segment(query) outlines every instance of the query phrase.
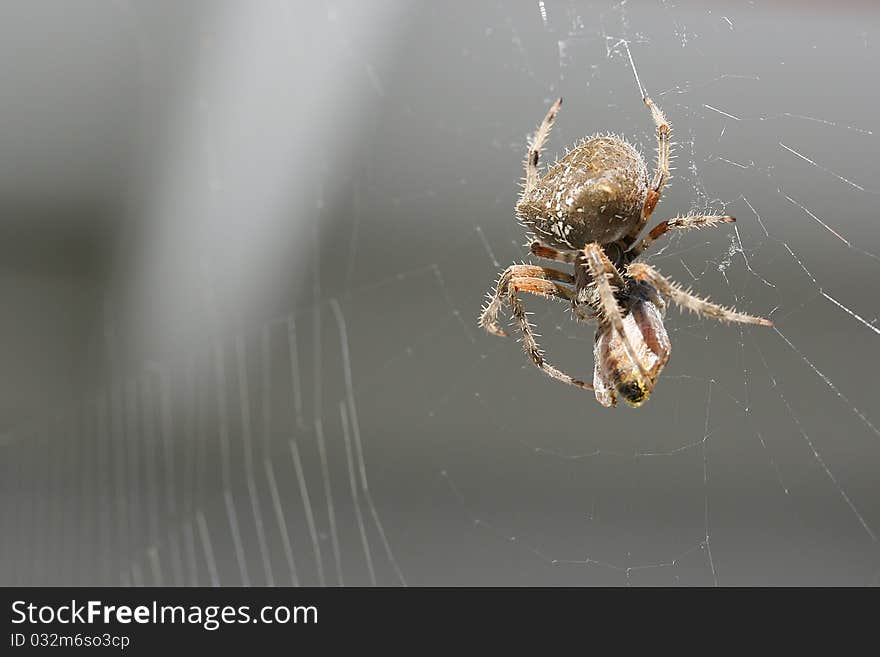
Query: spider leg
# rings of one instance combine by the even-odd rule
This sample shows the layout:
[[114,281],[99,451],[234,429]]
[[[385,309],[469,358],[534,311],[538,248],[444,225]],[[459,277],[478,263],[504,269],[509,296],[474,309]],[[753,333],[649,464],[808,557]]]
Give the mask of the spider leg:
[[657,130],[657,161],[653,178],[649,186],[640,221],[634,227],[623,240],[627,246],[633,244],[649,219],[661,197],[663,189],[670,176],[669,162],[670,158],[670,135],[671,129],[663,112],[656,106],[651,98],[646,96],[642,99],[650,111]]
[[537,257],[564,263],[573,264],[577,262],[578,254],[576,253],[561,251],[551,247],[542,244],[536,240],[529,244],[530,252]]
[[[504,302],[505,296],[508,292],[509,284],[513,278],[521,278],[538,279],[548,281],[559,281],[570,285],[574,285],[574,277],[567,273],[553,269],[530,265],[511,265],[501,275],[487,305],[484,308],[479,319],[479,325],[490,334],[503,337],[508,334],[498,325],[497,319]],[[568,296],[561,294],[554,295],[561,300],[568,300],[573,303],[573,294],[565,288],[561,288],[566,290]]]
[[669,165],[670,151],[670,127],[664,114],[647,95],[643,100],[651,113],[657,129],[658,153],[656,168],[647,203],[651,202],[650,195],[652,191],[656,196],[646,213],[649,217],[655,206],[670,175]]
[[733,309],[724,307],[696,296],[676,283],[668,279],[651,267],[643,263],[633,263],[628,266],[628,274],[634,279],[647,282],[654,286],[659,293],[667,297],[681,308],[690,310],[696,314],[723,322],[731,322],[769,326],[773,326],[773,322],[766,319],[741,313]]
[[636,351],[630,342],[624,328],[623,319],[620,308],[614,295],[614,288],[621,289],[624,285],[624,281],[621,275],[607,257],[601,247],[594,242],[586,246],[583,251],[585,259],[594,283],[603,317],[620,337],[628,356],[637,367],[645,381],[650,381],[650,377]]
[[677,217],[664,221],[655,226],[641,242],[626,252],[626,261],[630,262],[634,260],[645,251],[658,239],[671,230],[676,229],[702,228],[715,226],[721,223],[730,223],[735,222],[735,218],[730,216],[714,215],[691,215]]
[[[552,247],[546,246],[535,240],[530,245],[530,252],[537,257],[572,264],[577,263],[581,254],[557,250]],[[594,318],[589,313],[584,311],[583,306],[585,305],[584,300],[576,296],[572,300],[572,309],[579,321],[589,321]]]
[[550,108],[547,114],[534,135],[530,145],[525,163],[525,168],[526,178],[524,187],[521,195],[521,199],[525,199],[535,188],[538,181],[538,164],[541,151],[545,142],[549,135],[557,114],[562,104],[562,98],[558,98]]
[[573,293],[568,289],[557,283],[541,279],[529,278],[513,278],[508,285],[508,299],[512,309],[512,313],[518,324],[523,337],[522,341],[525,352],[536,366],[549,376],[564,383],[590,391],[594,390],[593,385],[572,377],[547,362],[536,340],[523,305],[517,295],[519,291],[528,292],[544,296],[559,296],[571,300]]

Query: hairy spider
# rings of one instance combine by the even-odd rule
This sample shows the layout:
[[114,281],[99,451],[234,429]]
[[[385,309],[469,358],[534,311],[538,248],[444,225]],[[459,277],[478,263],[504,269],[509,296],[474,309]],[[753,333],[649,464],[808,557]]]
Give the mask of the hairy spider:
[[[658,157],[653,179],[649,180],[647,165],[638,150],[617,136],[599,136],[582,140],[540,179],[538,165],[540,154],[563,100],[555,101],[532,139],[525,163],[525,182],[515,212],[534,238],[529,251],[538,257],[574,265],[574,275],[555,269],[530,265],[511,265],[502,273],[478,323],[490,334],[506,336],[496,319],[506,299],[521,332],[523,347],[530,360],[548,375],[567,384],[594,391],[597,401],[604,406],[616,406],[618,395],[634,407],[646,401],[670,355],[671,346],[663,322],[667,299],[684,309],[720,321],[773,326],[769,320],[740,313],[693,295],[646,264],[634,262],[653,242],[671,230],[710,226],[736,221],[733,217],[717,215],[686,215],[661,222],[640,241],[636,241],[657,204],[669,176],[670,126],[660,109],[647,96],[643,99],[657,127]],[[518,292],[526,292],[570,303],[578,320],[598,322],[595,340],[593,385],[574,378],[548,363],[537,343]]]

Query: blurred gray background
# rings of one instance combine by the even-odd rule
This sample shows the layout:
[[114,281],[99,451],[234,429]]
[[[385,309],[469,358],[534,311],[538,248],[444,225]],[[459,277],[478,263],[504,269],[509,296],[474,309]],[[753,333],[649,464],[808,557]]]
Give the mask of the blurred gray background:
[[[876,77],[880,16],[871,3],[724,2],[465,2],[185,2],[7,0],[0,10],[0,339],[0,583],[104,585],[877,585],[880,581],[880,421],[876,409],[879,250]],[[676,169],[654,218],[707,209],[736,215],[737,225],[674,236],[648,258],[660,271],[720,302],[775,319],[776,329],[723,326],[670,311],[671,359],[650,401],[639,409],[602,409],[591,396],[548,380],[527,363],[517,342],[482,335],[475,324],[484,296],[504,266],[525,258],[524,235],[512,216],[527,140],[555,96],[566,97],[545,161],[581,137],[606,130],[625,135],[653,161],[655,131],[638,91],[627,48],[643,84],[672,121]],[[574,375],[591,373],[592,326],[576,325],[562,307],[532,298],[527,303],[551,360]]]

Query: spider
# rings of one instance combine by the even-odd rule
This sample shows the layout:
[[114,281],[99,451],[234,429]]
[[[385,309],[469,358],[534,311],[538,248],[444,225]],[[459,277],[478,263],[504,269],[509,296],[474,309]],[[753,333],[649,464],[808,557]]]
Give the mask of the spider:
[[[522,335],[523,349],[534,364],[553,379],[593,392],[598,402],[605,407],[616,406],[618,396],[636,408],[649,397],[670,354],[671,345],[663,323],[667,300],[700,315],[720,321],[773,326],[771,321],[726,308],[696,296],[646,264],[634,261],[661,237],[671,230],[705,227],[736,221],[733,217],[710,214],[679,216],[659,223],[641,241],[637,240],[658,202],[670,174],[670,127],[662,111],[646,96],[642,99],[651,113],[657,131],[658,157],[652,180],[642,155],[624,139],[609,135],[583,139],[539,179],[538,160],[563,100],[555,101],[533,137],[525,160],[525,182],[515,210],[518,218],[531,233],[530,253],[537,257],[574,265],[574,274],[547,267],[513,264],[502,273],[479,319],[479,325],[492,335],[506,336],[496,320],[506,300]],[[579,321],[596,321],[593,384],[576,379],[547,362],[538,344],[518,293],[524,292],[568,302]]]

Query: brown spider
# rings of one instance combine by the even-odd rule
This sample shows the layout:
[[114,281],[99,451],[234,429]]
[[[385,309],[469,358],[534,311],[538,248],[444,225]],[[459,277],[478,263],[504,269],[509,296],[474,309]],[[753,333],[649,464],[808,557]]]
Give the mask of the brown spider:
[[[515,210],[518,218],[534,235],[529,251],[537,257],[575,265],[574,275],[555,269],[530,265],[512,265],[503,272],[478,322],[490,334],[506,336],[496,321],[506,297],[521,332],[525,352],[536,366],[559,381],[595,392],[596,399],[604,406],[616,406],[617,394],[634,407],[646,401],[670,355],[671,346],[663,322],[667,299],[697,314],[721,321],[772,326],[772,322],[711,303],[690,293],[646,264],[633,262],[655,241],[670,230],[709,226],[736,221],[733,217],[716,215],[687,215],[660,222],[638,243],[637,239],[657,204],[669,175],[670,127],[661,110],[646,96],[644,100],[657,127],[658,158],[653,180],[649,181],[646,163],[639,152],[621,137],[599,136],[583,140],[539,179],[538,165],[540,154],[562,102],[561,98],[554,103],[535,134],[527,154],[525,183]],[[579,320],[599,322],[594,345],[594,376],[592,385],[572,377],[545,361],[517,292],[526,292],[570,303]]]

